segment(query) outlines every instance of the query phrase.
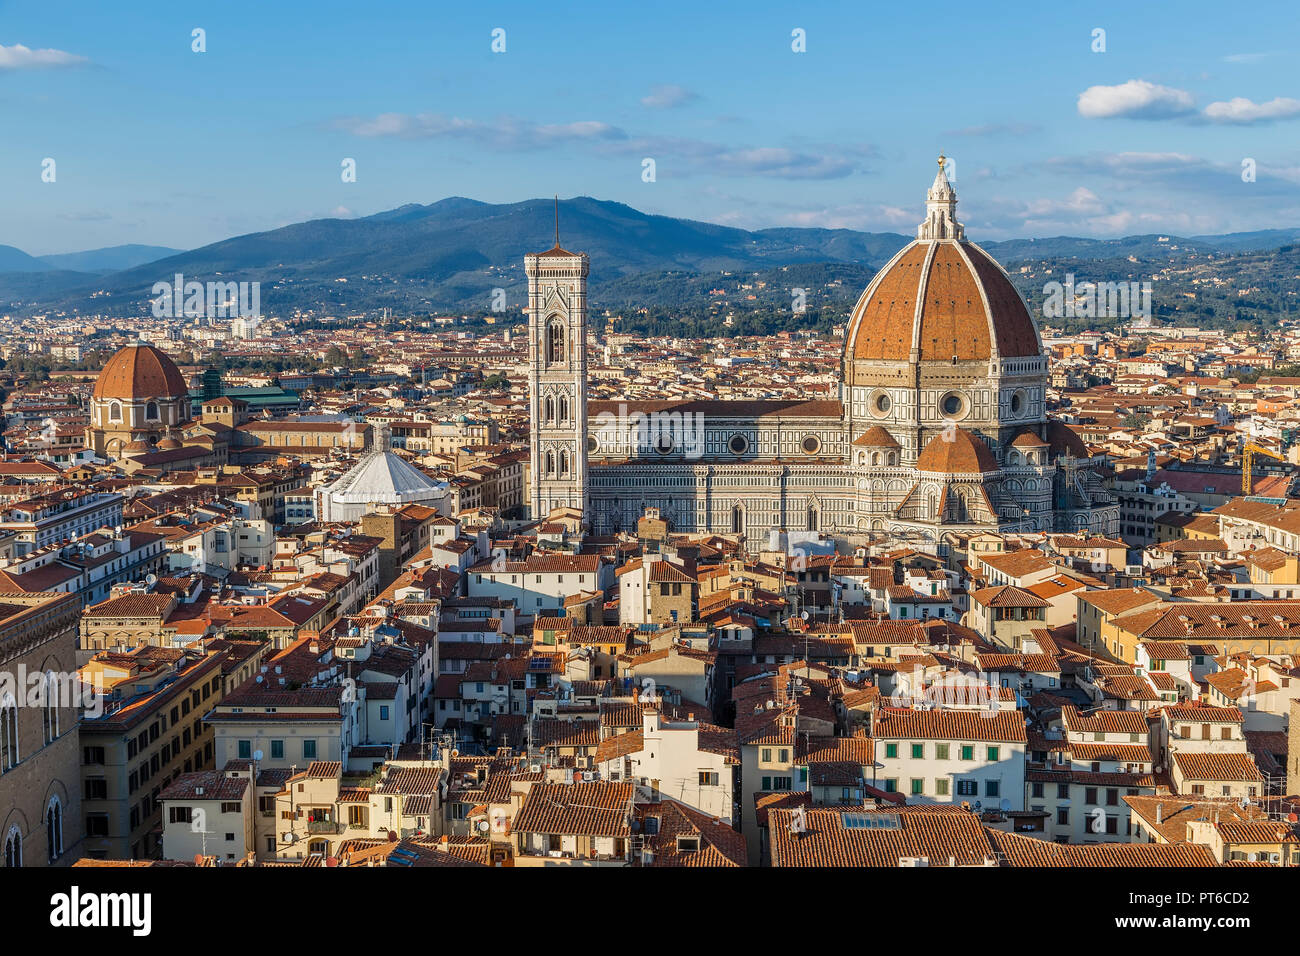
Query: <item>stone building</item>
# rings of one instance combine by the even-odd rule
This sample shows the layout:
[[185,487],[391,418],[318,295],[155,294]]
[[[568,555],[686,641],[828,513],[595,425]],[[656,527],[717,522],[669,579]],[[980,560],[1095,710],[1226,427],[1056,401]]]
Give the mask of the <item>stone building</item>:
[[73,593],[0,593],[0,856],[0,867],[66,865],[80,858],[83,832],[79,734],[80,694],[76,678],[75,654],[79,600]]

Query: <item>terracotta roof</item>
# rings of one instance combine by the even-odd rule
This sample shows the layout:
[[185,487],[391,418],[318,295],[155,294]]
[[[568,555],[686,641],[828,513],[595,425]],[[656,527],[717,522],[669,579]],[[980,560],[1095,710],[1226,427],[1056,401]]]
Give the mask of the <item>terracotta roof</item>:
[[869,285],[853,310],[846,339],[845,359],[908,362],[915,342],[922,361],[980,361],[989,359],[995,351],[1003,357],[1038,356],[1042,349],[1027,307],[1003,270],[985,252],[970,242],[918,240],[903,250]]
[[879,810],[864,808],[811,808],[802,810],[803,832],[792,832],[792,820],[797,810],[772,808],[767,811],[773,867],[853,866],[898,867],[901,859],[923,857],[935,865],[947,865],[950,861],[961,866],[996,865],[996,856],[978,816],[957,806],[904,806]]
[[882,708],[877,711],[874,723],[874,736],[879,739],[911,738],[957,740],[1023,742],[1027,740],[1024,717],[1019,711],[1007,710],[991,714],[987,711],[959,710],[922,710]]
[[534,783],[514,821],[513,828],[516,832],[617,837],[630,835],[629,817],[635,786],[628,782],[595,781],[567,784]]
[[943,432],[930,439],[918,459],[917,471],[950,475],[961,474],[978,474],[999,471],[998,465],[992,452],[984,442],[964,429],[955,428],[950,438],[949,433]]
[[870,428],[852,443],[857,446],[868,447],[884,447],[897,448],[901,447],[898,442],[884,427],[876,425]]
[[117,399],[126,401],[149,398],[172,398],[188,396],[188,385],[172,360],[157,348],[138,342],[134,342],[117,351],[107,362],[97,378],[93,394],[95,399]]
[[1260,783],[1263,779],[1254,762],[1247,753],[1198,753],[1176,752],[1172,755],[1174,764],[1186,780],[1205,780],[1227,782],[1245,782]]

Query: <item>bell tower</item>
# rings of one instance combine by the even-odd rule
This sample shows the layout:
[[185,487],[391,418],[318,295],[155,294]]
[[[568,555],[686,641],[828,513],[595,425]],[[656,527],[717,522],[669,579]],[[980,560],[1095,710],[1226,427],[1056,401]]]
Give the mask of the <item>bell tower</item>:
[[587,324],[586,289],[590,263],[585,253],[569,253],[559,245],[557,204],[556,244],[550,251],[525,255],[528,295],[530,423],[530,507],[533,520],[544,519],[553,508],[570,507],[585,511],[587,494]]

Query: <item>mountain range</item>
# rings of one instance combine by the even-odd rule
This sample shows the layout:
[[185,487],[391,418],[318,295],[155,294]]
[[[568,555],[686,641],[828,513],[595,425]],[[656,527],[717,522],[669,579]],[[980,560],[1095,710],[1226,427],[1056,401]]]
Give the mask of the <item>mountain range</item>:
[[[496,205],[454,196],[428,205],[411,204],[363,218],[315,220],[228,239],[188,251],[133,245],[36,258],[10,246],[0,246],[0,307],[17,314],[54,310],[83,314],[146,315],[153,285],[182,272],[187,280],[259,281],[264,313],[303,309],[332,314],[389,307],[398,312],[488,311],[493,289],[504,288],[512,310],[523,301],[523,254],[546,249],[554,240],[554,204],[548,199]],[[776,272],[811,263],[856,268],[811,272],[810,282],[832,273],[848,284],[874,272],[911,238],[898,233],[812,228],[743,229],[644,213],[622,203],[580,197],[559,202],[560,240],[564,247],[589,253],[592,263],[589,298],[593,306],[679,305],[683,283],[707,293],[711,274]],[[1112,239],[1061,237],[980,243],[1004,264],[1030,259],[1112,260],[1129,257],[1166,262],[1213,253],[1237,253],[1271,249],[1300,240],[1300,228],[1196,237],[1143,235]]]

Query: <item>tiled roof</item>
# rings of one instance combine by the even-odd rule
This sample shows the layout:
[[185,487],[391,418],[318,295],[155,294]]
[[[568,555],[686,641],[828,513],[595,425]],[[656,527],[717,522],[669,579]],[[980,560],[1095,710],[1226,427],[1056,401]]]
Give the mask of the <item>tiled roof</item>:
[[1185,779],[1227,782],[1243,782],[1260,783],[1263,779],[1254,762],[1247,753],[1199,753],[1175,752],[1172,756],[1175,765]]
[[534,783],[515,818],[513,828],[516,832],[614,837],[627,837],[630,833],[628,818],[634,792],[634,784],[626,782],[593,781],[569,784]]
[[956,741],[1023,742],[1027,740],[1024,716],[1017,711],[1008,710],[991,713],[987,711],[923,710],[882,708],[876,712],[874,723],[874,737],[881,739],[894,739],[907,738],[952,740]]

